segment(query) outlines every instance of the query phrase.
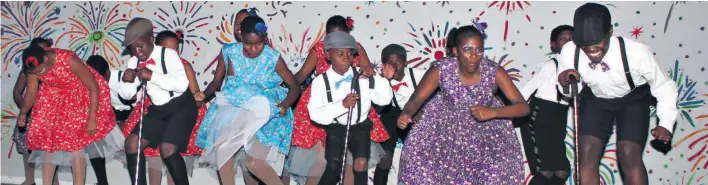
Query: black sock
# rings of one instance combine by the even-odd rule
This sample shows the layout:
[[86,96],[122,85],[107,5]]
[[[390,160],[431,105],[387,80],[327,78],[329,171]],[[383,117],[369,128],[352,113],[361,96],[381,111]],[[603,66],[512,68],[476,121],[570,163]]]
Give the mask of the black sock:
[[[126,154],[127,164],[128,171],[131,179],[131,183],[134,185],[136,177],[135,178],[137,159],[138,161],[138,155],[136,154]],[[136,185],[147,185],[146,177],[145,164],[146,159],[143,154],[140,157],[140,163],[138,169],[139,169],[138,180],[138,184]]]
[[568,178],[562,178],[555,175],[554,175],[549,179],[547,184],[550,185],[564,185],[566,183],[567,179]]
[[387,169],[379,168],[377,167],[375,170],[373,182],[374,185],[386,185],[387,183],[388,178],[390,170],[391,169]]
[[95,173],[97,180],[97,185],[108,185],[108,182],[106,173],[105,162],[105,158],[93,158],[89,160]]
[[529,181],[528,185],[546,185],[548,182],[550,180],[543,175],[544,174],[538,173],[533,176],[533,178]]
[[171,155],[163,159],[164,164],[171,176],[176,185],[189,185],[189,182],[188,175],[185,162],[181,155],[177,152],[176,152]]
[[366,170],[361,172],[354,170],[354,185],[367,185],[368,183],[368,174]]

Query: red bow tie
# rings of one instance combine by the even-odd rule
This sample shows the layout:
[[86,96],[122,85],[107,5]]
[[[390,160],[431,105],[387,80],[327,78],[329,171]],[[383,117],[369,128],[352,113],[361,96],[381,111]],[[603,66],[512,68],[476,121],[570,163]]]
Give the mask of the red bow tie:
[[398,91],[401,86],[405,86],[408,87],[407,83],[406,82],[403,82],[399,83],[395,85],[392,86],[392,89],[396,92]]
[[156,65],[155,61],[152,59],[147,60],[149,61],[143,62],[138,64],[138,67],[146,67],[148,65]]

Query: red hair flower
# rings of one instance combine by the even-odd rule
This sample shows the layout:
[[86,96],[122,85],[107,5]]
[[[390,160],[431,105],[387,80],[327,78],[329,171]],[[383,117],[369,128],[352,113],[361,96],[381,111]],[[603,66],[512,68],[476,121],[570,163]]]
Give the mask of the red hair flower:
[[350,30],[353,30],[354,26],[354,21],[349,15],[346,19],[346,23]]
[[37,58],[33,56],[29,56],[29,57],[25,59],[25,61],[26,65],[30,65],[30,64],[34,66],[35,67],[39,65],[39,62]]

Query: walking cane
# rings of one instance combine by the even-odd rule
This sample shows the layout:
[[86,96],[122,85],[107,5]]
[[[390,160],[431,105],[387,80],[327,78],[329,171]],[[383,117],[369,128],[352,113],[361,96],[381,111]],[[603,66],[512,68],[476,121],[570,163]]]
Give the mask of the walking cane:
[[[350,133],[351,122],[352,122],[353,107],[350,107],[347,116],[347,122],[345,134],[345,139],[344,150],[342,160],[343,158],[342,165],[340,175],[340,185],[342,185],[344,181],[344,174],[346,163],[348,147],[348,141]],[[360,74],[359,73],[355,71],[353,76],[352,79],[352,87],[357,87],[358,86]],[[351,93],[358,93],[355,88],[351,89]],[[353,66],[351,67],[355,69],[356,70]]]
[[[574,154],[574,164],[575,168],[574,179],[576,185],[580,185],[580,176],[578,166],[579,168],[579,148],[578,143],[579,145],[578,138],[579,138],[578,131],[578,87],[577,82],[578,84],[578,79],[574,76],[570,74],[569,81],[571,91],[571,95],[573,106],[573,119],[574,141],[574,147],[575,145]],[[564,93],[568,93],[567,85],[564,89]]]
[[135,170],[135,174],[134,185],[137,185],[138,183],[139,176],[137,175],[141,172],[139,172],[140,156],[142,145],[142,131],[143,125],[144,109],[146,101],[146,82],[142,81],[140,87],[141,85],[142,91],[141,104],[139,108],[140,110],[140,120],[138,124],[139,129],[138,136],[138,150]]

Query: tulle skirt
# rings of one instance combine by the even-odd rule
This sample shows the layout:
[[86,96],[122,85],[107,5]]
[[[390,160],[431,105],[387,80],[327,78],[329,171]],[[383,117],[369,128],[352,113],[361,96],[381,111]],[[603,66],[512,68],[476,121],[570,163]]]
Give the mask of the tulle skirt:
[[[268,122],[270,118],[270,109],[268,100],[265,97],[259,96],[252,98],[239,107],[234,106],[223,96],[218,93],[215,100],[216,106],[215,114],[204,121],[214,121],[210,124],[203,124],[212,128],[200,128],[200,131],[205,131],[208,137],[212,138],[213,142],[199,145],[204,151],[200,159],[200,161],[215,169],[220,169],[229,159],[233,158],[238,151],[243,148],[247,156],[263,160],[281,175],[285,162],[285,155],[279,152],[277,146],[267,146],[261,143],[255,136],[256,132]],[[239,159],[244,160],[243,155]]]
[[[107,163],[117,158],[122,153],[125,137],[123,136],[119,127],[115,126],[102,140],[91,143],[81,150],[75,151],[56,151],[51,153],[40,150],[32,150],[29,160],[30,162],[38,165],[46,163],[56,165],[60,167],[70,167],[72,162],[76,160],[87,160],[95,158],[105,158]],[[87,166],[91,163],[87,162]]]

